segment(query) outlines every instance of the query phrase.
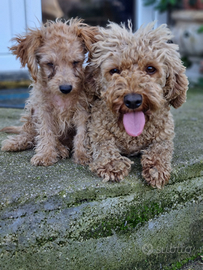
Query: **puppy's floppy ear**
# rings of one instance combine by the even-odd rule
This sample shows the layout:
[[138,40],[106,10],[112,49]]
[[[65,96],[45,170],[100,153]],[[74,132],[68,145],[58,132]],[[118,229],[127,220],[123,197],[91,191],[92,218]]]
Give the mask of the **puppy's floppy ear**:
[[86,50],[90,52],[91,50],[91,45],[97,41],[98,40],[94,37],[98,34],[98,30],[97,27],[87,26],[89,25],[84,24],[84,26],[79,27],[77,31],[78,36],[81,37],[84,42],[84,43]]
[[[164,90],[165,99],[175,108],[177,108],[181,106],[186,100],[186,93],[188,89],[188,82],[187,78],[185,74],[185,68],[182,63],[179,57],[179,53],[178,52],[173,50],[171,54],[169,52],[167,64],[168,68],[166,83]],[[172,46],[172,43],[171,45],[168,46]]]
[[27,66],[31,74],[32,78],[36,81],[37,77],[38,65],[36,54],[38,48],[41,46],[42,42],[42,35],[40,30],[29,30],[28,34],[24,36],[18,36],[12,39],[14,42],[15,40],[17,44],[9,48],[16,57],[20,59],[23,68],[27,63]]
[[92,97],[92,99],[94,99],[101,96],[101,90],[102,87],[100,81],[101,83],[101,79],[100,77],[101,75],[100,68],[99,68],[94,65],[90,65],[92,64],[86,66],[85,79],[84,85],[85,83],[84,91],[85,91],[88,98]]

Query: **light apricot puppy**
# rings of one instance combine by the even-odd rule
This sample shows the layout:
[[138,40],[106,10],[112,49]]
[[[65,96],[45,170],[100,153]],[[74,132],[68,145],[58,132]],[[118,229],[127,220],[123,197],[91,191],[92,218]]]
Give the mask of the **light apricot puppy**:
[[41,165],[46,166],[51,165],[57,162],[59,158],[68,158],[71,146],[74,135],[73,145],[75,162],[83,164],[87,162],[88,158],[84,149],[84,134],[86,131],[86,123],[88,116],[88,101],[83,88],[84,80],[84,71],[83,64],[85,57],[85,53],[89,50],[90,46],[95,40],[96,28],[88,26],[78,19],[72,19],[66,22],[59,21],[53,22],[48,22],[39,29],[29,30],[25,36],[19,36],[13,39],[18,43],[9,49],[20,59],[23,67],[27,64],[31,75],[33,79],[33,83],[29,98],[26,103],[25,112],[20,120],[25,124],[21,127],[7,127],[1,130],[2,131],[19,134],[15,136],[9,136],[2,144],[2,151],[19,151],[35,147],[35,154],[30,161],[34,165]]
[[92,161],[90,165],[91,170],[106,181],[121,181],[130,171],[132,162],[128,157],[141,153],[142,175],[147,182],[154,187],[160,188],[169,181],[171,169],[171,162],[173,150],[174,124],[173,118],[170,109],[170,104],[176,109],[186,101],[186,92],[188,88],[188,81],[185,75],[185,69],[181,62],[177,45],[168,42],[172,38],[170,30],[164,24],[153,30],[153,23],[139,29],[137,32],[133,33],[130,22],[127,29],[125,26],[120,26],[114,23],[110,23],[107,28],[100,28],[100,33],[97,37],[98,41],[92,45],[92,57],[88,72],[87,83],[88,91],[97,96],[97,98],[92,107],[90,120],[88,124],[88,133],[90,140],[89,144],[92,154]]

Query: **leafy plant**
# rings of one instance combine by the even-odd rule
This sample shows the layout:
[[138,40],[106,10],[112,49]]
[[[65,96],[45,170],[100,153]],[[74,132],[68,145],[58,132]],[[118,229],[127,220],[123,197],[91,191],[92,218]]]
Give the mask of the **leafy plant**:
[[183,56],[181,59],[183,63],[183,65],[187,68],[191,67],[192,65],[192,63],[188,57],[189,56]]
[[199,33],[203,33],[203,25],[201,25],[197,31]]
[[181,1],[177,0],[143,0],[145,6],[151,5],[155,5],[155,9],[160,10],[158,11],[163,12],[174,9],[175,8],[179,8],[181,4]]

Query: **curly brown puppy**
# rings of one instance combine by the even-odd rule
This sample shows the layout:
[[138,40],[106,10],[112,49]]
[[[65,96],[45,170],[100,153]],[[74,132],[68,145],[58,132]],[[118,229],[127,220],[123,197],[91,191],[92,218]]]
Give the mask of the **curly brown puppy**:
[[31,162],[34,165],[41,165],[46,166],[51,165],[57,162],[59,158],[67,158],[69,155],[69,149],[68,145],[71,145],[74,133],[76,132],[73,143],[74,153],[74,160],[79,163],[84,164],[88,159],[84,149],[84,134],[86,131],[86,123],[88,116],[88,101],[83,88],[84,80],[84,71],[83,64],[85,57],[85,53],[89,50],[91,43],[95,41],[96,28],[88,26],[78,19],[72,19],[66,22],[59,21],[53,22],[48,22],[39,29],[31,30],[24,36],[19,36],[13,39],[18,43],[9,49],[20,59],[23,67],[27,64],[34,82],[28,99],[25,108],[25,112],[21,119],[24,124],[22,127],[6,127],[0,131],[15,133],[19,133],[19,135],[9,137],[3,141],[2,148],[3,151],[19,151],[35,147],[36,154],[32,157]]
[[170,104],[176,109],[186,101],[186,92],[188,88],[188,81],[184,73],[185,69],[181,62],[178,51],[177,53],[178,46],[167,41],[171,39],[171,32],[164,24],[153,31],[153,22],[133,34],[130,21],[127,29],[124,25],[120,26],[114,23],[110,23],[106,29],[100,28],[100,33],[97,37],[99,42],[94,43],[92,47],[92,57],[88,73],[94,76],[87,78],[87,86],[90,85],[88,90],[93,92],[98,98],[94,103],[91,110],[91,118],[88,124],[88,132],[90,139],[90,145],[92,153],[92,161],[90,165],[91,170],[96,173],[106,181],[119,181],[129,174],[132,162],[127,156],[131,156],[142,152],[141,164],[143,169],[142,174],[146,181],[154,187],[161,188],[170,179],[171,163],[173,148],[174,126],[173,118],[170,112]]

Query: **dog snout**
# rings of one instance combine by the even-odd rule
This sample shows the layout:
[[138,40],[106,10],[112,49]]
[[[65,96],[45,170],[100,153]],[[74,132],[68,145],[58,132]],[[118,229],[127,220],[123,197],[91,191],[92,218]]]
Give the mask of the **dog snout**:
[[135,109],[139,107],[142,103],[142,95],[133,93],[132,94],[128,94],[124,96],[124,104],[130,109]]
[[60,91],[64,94],[66,94],[70,93],[72,89],[72,85],[60,85],[59,87]]

